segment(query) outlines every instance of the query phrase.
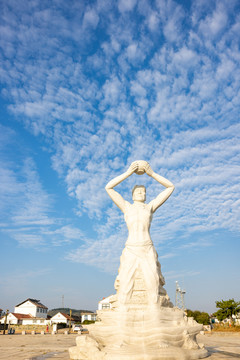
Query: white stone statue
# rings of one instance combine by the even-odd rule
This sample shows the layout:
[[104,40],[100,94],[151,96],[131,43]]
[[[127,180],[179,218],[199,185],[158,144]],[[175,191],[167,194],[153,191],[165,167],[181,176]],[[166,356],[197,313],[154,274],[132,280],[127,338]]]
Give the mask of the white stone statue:
[[[160,295],[166,296],[166,292],[163,288],[165,282],[161,272],[161,267],[158,261],[158,256],[151,239],[149,231],[153,214],[168,198],[172,193],[174,189],[174,185],[168,180],[154,172],[146,161],[139,160],[132,163],[126,172],[110,181],[105,188],[108,194],[114,202],[122,211],[128,228],[129,234],[127,241],[120,260],[119,274],[115,282],[115,287],[117,291],[119,305],[123,305],[128,303],[132,295],[134,284],[135,275],[138,270],[143,274],[149,303],[154,304],[159,303]],[[145,203],[146,199],[146,188],[142,185],[137,185],[133,188],[132,193],[133,204],[123,199],[121,195],[113,188],[123,181],[134,173],[141,174],[145,173],[167,188],[149,203]]]
[[[69,348],[69,352],[71,360],[189,360],[200,359],[209,355],[203,345],[197,343],[196,336],[202,329],[202,325],[197,323],[191,318],[187,318],[184,311],[173,306],[163,286],[165,282],[162,275],[157,253],[153,245],[149,232],[153,213],[167,200],[174,190],[173,184],[168,180],[154,172],[146,161],[139,160],[132,163],[126,172],[110,181],[106,187],[107,193],[124,214],[129,233],[120,261],[119,272],[115,282],[116,295],[111,296],[111,309],[97,311],[98,321],[88,327],[90,335],[82,335],[76,338],[77,346]],[[167,188],[151,201],[145,204],[146,196],[146,188],[141,185],[134,186],[132,193],[133,203],[124,200],[120,194],[114,190],[116,186],[134,173],[141,175],[145,173]]]

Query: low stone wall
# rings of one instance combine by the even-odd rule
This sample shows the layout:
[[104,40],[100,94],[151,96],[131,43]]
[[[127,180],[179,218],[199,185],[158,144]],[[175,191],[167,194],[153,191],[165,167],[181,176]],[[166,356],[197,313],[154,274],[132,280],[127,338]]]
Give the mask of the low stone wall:
[[[33,331],[39,332],[44,331],[46,332],[47,326],[45,325],[16,325],[13,324],[9,325],[9,330],[10,328],[15,329],[15,332],[19,332],[26,331],[30,332]],[[52,326],[48,326],[48,330],[49,334],[53,330]]]

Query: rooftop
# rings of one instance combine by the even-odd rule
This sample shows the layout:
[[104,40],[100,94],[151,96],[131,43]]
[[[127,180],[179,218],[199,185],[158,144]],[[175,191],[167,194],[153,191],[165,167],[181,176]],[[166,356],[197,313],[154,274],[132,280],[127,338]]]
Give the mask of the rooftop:
[[46,306],[41,303],[40,304],[40,300],[29,298],[25,300],[17,305],[15,306],[17,307],[23,304],[28,301],[29,301],[33,304],[40,308],[48,309]]

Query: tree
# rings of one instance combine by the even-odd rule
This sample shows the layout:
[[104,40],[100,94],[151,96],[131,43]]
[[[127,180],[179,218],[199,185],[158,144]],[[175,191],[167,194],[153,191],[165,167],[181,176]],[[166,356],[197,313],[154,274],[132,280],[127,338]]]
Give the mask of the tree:
[[195,321],[196,321],[201,324],[206,325],[208,325],[210,322],[210,318],[209,314],[205,312],[201,312],[197,310],[195,311],[189,310],[188,308],[187,312],[187,316],[189,317],[193,317]]
[[214,313],[213,316],[216,316],[219,321],[221,321],[227,318],[232,318],[233,315],[237,315],[240,311],[240,302],[235,302],[234,299],[230,299],[228,300],[216,301],[216,307],[220,309]]
[[209,314],[205,312],[201,312],[197,317],[196,321],[201,324],[205,325],[209,325],[210,323],[210,318]]

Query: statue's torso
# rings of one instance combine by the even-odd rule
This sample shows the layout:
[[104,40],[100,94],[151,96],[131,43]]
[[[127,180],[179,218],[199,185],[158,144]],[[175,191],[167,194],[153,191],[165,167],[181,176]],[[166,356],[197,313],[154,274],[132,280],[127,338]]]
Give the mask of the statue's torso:
[[153,243],[150,237],[149,230],[151,224],[152,216],[152,212],[151,207],[147,204],[142,203],[138,204],[133,204],[127,203],[126,208],[124,213],[124,217],[128,228],[129,234],[128,239],[125,245],[134,246],[140,246],[149,245]]

